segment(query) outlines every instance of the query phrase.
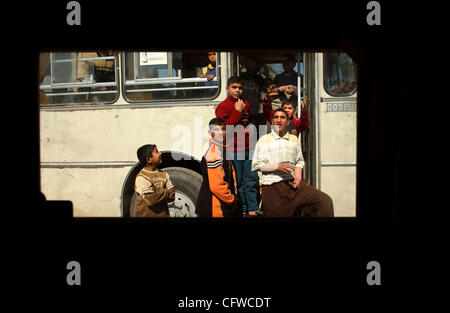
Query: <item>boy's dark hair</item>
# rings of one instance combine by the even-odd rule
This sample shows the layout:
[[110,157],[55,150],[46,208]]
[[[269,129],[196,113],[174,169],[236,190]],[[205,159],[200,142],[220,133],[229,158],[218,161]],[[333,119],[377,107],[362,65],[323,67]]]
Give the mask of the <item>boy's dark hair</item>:
[[281,107],[286,104],[287,105],[292,105],[295,110],[297,109],[297,97],[293,96],[291,96],[291,97],[282,103]]
[[212,128],[212,126],[217,125],[223,125],[227,123],[223,120],[224,119],[218,118],[217,117],[212,119],[211,119],[209,123],[209,130],[213,129]]
[[228,78],[227,82],[227,86],[228,88],[231,84],[238,83],[242,85],[242,81],[239,77],[235,76],[231,76],[233,77]]
[[275,113],[280,111],[284,113],[286,115],[286,119],[288,117],[288,113],[283,109],[281,108],[282,107],[278,108],[274,110],[273,111],[272,116],[272,120],[275,115]]
[[157,146],[153,144],[148,144],[140,147],[137,151],[137,156],[141,164],[147,165],[146,164],[146,159],[147,157],[151,158],[154,150],[158,147]]

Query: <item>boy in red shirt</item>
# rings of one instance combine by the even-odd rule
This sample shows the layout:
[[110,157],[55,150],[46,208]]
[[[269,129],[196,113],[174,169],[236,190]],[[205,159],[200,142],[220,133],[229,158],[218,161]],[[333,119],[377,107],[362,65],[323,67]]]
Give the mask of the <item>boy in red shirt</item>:
[[[257,138],[256,126],[249,124],[250,103],[241,99],[243,91],[243,85],[241,79],[237,77],[229,77],[226,88],[228,96],[225,100],[218,105],[215,112],[217,117],[223,119],[227,126],[227,140],[230,144],[228,150],[233,156],[233,162],[235,167],[237,184],[239,195],[239,199],[238,203],[240,206],[244,215],[252,216],[256,216],[259,206],[259,178],[256,172],[251,171],[251,166],[254,148],[256,144]],[[230,128],[229,126],[235,126]]]

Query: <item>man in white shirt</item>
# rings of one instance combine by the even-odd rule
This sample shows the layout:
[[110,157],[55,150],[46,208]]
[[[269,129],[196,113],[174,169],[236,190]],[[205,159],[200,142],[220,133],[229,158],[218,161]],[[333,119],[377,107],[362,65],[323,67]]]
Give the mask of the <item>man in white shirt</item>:
[[273,113],[271,133],[263,136],[259,139],[256,145],[252,161],[252,171],[258,170],[262,172],[262,201],[265,217],[290,217],[303,215],[317,217],[334,217],[333,200],[325,193],[307,184],[302,178],[302,171],[304,166],[304,162],[299,139],[294,135],[288,133],[287,128],[289,122],[286,111],[278,107]]

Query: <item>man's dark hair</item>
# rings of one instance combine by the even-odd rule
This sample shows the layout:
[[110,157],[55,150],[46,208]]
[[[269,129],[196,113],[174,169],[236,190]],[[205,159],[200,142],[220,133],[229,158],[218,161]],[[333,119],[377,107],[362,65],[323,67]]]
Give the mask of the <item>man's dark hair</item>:
[[211,119],[209,123],[209,130],[211,130],[214,125],[222,125],[226,124],[224,120],[220,118],[216,118],[218,117]]
[[247,56],[246,61],[253,60],[258,66],[259,62],[259,61],[256,57],[252,56]]
[[227,82],[227,86],[228,88],[231,84],[238,83],[242,85],[242,81],[239,77],[235,76],[231,76],[233,77],[228,78]]
[[290,54],[286,54],[285,56],[284,54],[284,57],[289,59],[293,61],[294,62],[296,62],[296,60],[294,56]]
[[275,115],[275,113],[280,111],[284,113],[286,115],[286,119],[288,116],[287,112],[283,109],[282,108],[278,108],[274,110],[273,111],[272,116],[272,120]]
[[153,144],[146,144],[148,145],[141,146],[137,151],[137,156],[141,164],[147,165],[146,164],[146,159],[147,157],[151,158],[154,150],[158,147],[157,146]]

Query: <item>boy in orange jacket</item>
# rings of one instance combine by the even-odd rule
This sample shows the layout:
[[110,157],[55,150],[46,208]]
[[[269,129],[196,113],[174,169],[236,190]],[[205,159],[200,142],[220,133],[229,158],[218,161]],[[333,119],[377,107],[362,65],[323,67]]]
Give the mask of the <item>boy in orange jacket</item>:
[[211,137],[209,149],[202,158],[201,166],[203,181],[198,197],[196,205],[196,214],[200,217],[241,217],[242,213],[239,209],[237,203],[238,194],[237,196],[236,177],[235,171],[232,160],[227,157],[226,144],[226,134],[225,121],[219,118],[213,118],[209,123],[209,133]]

